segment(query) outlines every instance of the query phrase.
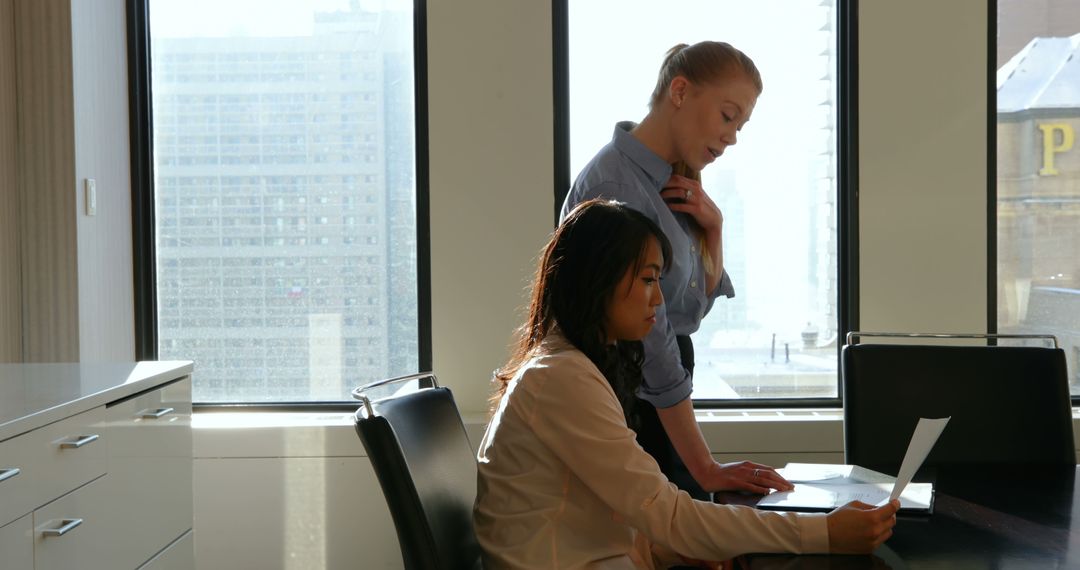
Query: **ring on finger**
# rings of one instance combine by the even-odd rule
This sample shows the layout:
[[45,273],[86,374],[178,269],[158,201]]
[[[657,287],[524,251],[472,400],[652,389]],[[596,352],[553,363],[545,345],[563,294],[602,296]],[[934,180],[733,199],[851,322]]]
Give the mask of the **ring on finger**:
[[688,188],[685,192],[685,200],[689,200],[692,196],[693,195],[693,191],[689,189]]

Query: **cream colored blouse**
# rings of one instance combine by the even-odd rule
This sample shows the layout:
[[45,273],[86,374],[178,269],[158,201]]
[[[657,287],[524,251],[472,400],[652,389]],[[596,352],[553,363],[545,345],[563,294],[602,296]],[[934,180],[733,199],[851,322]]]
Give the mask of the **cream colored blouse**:
[[478,491],[474,514],[475,531],[485,554],[485,568],[654,568],[679,563],[670,551],[695,559],[722,560],[747,552],[821,553],[829,550],[825,516],[760,511],[747,507],[721,505],[694,500],[667,480],[653,459],[637,445],[634,432],[628,428],[615,393],[594,363],[559,335],[551,335],[510,383],[486,431],[478,453],[479,469]]

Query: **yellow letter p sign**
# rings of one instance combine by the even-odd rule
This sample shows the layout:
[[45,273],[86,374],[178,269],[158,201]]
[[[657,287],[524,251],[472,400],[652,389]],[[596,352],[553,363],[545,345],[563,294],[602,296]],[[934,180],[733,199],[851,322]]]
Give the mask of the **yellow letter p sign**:
[[[1052,176],[1060,173],[1054,166],[1054,159],[1056,154],[1070,150],[1074,142],[1074,132],[1072,126],[1064,123],[1052,124],[1038,124],[1043,136],[1043,165],[1038,174],[1042,176]],[[1057,143],[1057,135],[1057,133],[1061,132],[1060,143]]]

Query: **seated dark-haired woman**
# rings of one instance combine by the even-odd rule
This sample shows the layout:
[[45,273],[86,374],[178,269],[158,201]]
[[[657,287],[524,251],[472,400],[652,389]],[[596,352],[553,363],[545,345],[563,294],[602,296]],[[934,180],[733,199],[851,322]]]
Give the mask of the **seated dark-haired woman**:
[[745,552],[869,552],[892,534],[898,502],[875,508],[857,502],[825,515],[782,513],[696,501],[665,478],[655,461],[639,447],[626,421],[641,379],[642,339],[652,326],[655,309],[663,301],[658,283],[671,249],[662,232],[646,216],[617,202],[593,201],[581,203],[559,226],[544,249],[533,286],[528,318],[520,331],[520,340],[508,364],[496,373],[498,388],[493,398],[494,411],[479,451],[479,482],[473,522],[489,568],[652,568],[685,563],[690,559],[724,560]]

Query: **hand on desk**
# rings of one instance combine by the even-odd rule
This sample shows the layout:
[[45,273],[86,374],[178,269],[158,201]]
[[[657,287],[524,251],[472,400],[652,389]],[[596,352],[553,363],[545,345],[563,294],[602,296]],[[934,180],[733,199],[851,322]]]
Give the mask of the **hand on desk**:
[[892,535],[892,529],[897,521],[895,515],[900,506],[899,500],[894,500],[880,507],[875,507],[858,501],[854,501],[836,509],[827,515],[830,553],[843,554],[868,554]]
[[698,482],[702,488],[711,491],[729,491],[733,490],[744,491],[761,494],[767,494],[773,489],[780,491],[789,491],[795,487],[776,472],[774,468],[768,466],[747,461],[722,464],[714,462]]

